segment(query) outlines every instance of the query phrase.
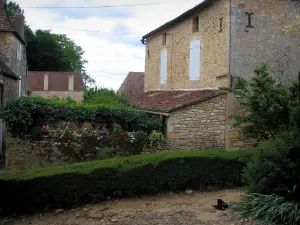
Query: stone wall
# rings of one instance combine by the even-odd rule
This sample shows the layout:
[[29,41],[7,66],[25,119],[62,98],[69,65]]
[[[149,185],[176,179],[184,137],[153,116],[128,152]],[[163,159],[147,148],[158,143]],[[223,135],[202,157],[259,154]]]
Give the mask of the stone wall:
[[238,103],[238,99],[232,94],[227,94],[226,103],[226,133],[225,137],[226,149],[229,150],[246,150],[252,147],[257,142],[254,140],[252,140],[245,138],[241,129],[242,128],[233,128],[233,125],[235,121],[231,119],[230,118],[231,115],[242,115],[246,113],[241,107]]
[[57,146],[50,140],[46,137],[42,137],[37,140],[33,141],[25,140],[13,137],[12,138],[8,133],[5,138],[6,144],[6,168],[9,170],[23,170],[40,167],[43,167],[51,165],[59,165],[65,163],[62,159],[62,155]]
[[[289,82],[296,79],[299,68],[300,52],[300,42],[299,37],[285,34],[283,30],[284,26],[296,23],[296,15],[300,14],[300,2],[291,0],[232,0],[232,23],[231,28],[232,32],[231,37],[231,60],[230,73],[235,76],[248,76],[253,74],[254,69],[258,64],[263,62],[267,63],[271,70],[272,74],[276,75],[281,81]],[[252,18],[252,24],[253,28],[247,28],[248,22],[248,16],[244,13],[253,13]]]
[[[27,63],[26,50],[26,46],[15,36],[14,36],[12,32],[0,32],[0,59],[8,65],[9,67],[17,76],[21,76],[22,82],[22,90],[21,94],[23,95],[26,93],[27,71]],[[17,51],[20,44],[21,46],[21,58],[17,60]],[[17,93],[18,91],[18,85],[17,87]]]
[[178,149],[225,149],[225,145],[226,107],[226,95],[223,95],[179,110],[174,112],[170,113],[169,117],[166,122],[167,126],[168,147],[173,150]]
[[[228,33],[229,25],[229,0],[218,0],[211,6],[201,11],[167,29],[161,31],[146,40],[146,52],[149,51],[149,57],[146,53],[145,82],[145,90],[186,89],[215,88],[221,86],[228,85],[229,62],[229,54],[228,50],[229,37]],[[201,58],[200,67],[201,69],[200,80],[192,81],[189,78],[189,49],[191,40],[201,40]],[[168,53],[168,64],[167,81],[166,85],[160,85],[160,65],[161,51],[165,49]],[[192,33],[193,18],[198,15],[200,18],[200,32]],[[163,47],[162,42],[164,33],[167,33],[167,44]],[[223,31],[220,33],[219,25],[221,16],[223,19]]]
[[84,92],[82,91],[32,91],[30,94],[30,95],[35,96],[41,96],[45,98],[50,98],[55,96],[61,98],[65,98],[69,97],[79,102],[83,100]]

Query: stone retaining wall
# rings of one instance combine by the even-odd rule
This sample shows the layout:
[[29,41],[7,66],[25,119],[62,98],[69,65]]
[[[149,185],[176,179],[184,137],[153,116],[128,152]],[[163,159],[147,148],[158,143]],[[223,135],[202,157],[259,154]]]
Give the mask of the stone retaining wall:
[[224,150],[225,148],[226,114],[226,95],[221,95],[221,96],[198,103],[176,111],[172,112],[167,120],[167,135],[168,139],[167,143],[169,148],[173,150],[180,149],[220,149]]

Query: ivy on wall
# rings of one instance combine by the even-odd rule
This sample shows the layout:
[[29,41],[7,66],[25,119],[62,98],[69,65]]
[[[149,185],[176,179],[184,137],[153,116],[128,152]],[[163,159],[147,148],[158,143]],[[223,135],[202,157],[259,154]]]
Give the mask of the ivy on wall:
[[110,106],[98,104],[94,105],[81,103],[77,103],[68,100],[46,99],[39,97],[22,97],[10,101],[1,108],[0,116],[10,128],[12,132],[23,132],[27,133],[31,127],[41,127],[47,123],[52,121],[53,122],[66,121],[82,123],[85,122],[89,122],[97,120],[104,121],[110,121],[115,123],[126,124],[130,123],[135,125],[136,130],[143,130],[147,131],[158,130],[161,125],[161,119],[159,116],[146,113],[130,107],[115,106]]

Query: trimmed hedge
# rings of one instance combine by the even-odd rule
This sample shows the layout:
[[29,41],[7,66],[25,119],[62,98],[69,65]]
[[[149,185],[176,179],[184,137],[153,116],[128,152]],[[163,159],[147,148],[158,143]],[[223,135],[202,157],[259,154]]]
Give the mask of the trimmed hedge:
[[12,129],[25,130],[32,126],[41,126],[50,121],[59,121],[82,122],[90,122],[95,119],[100,118],[114,122],[121,123],[131,123],[137,125],[137,130],[158,130],[161,126],[161,120],[159,116],[149,114],[131,107],[124,107],[120,105],[115,106],[102,104],[94,104],[94,105],[82,103],[77,103],[73,101],[67,100],[46,99],[41,97],[32,97],[28,96],[14,99],[10,101],[2,107],[0,116]]
[[82,204],[95,203],[102,201],[108,196],[130,196],[138,194],[144,194],[157,193],[163,191],[169,191],[184,190],[187,188],[204,190],[209,189],[231,188],[242,186],[241,174],[245,164],[253,154],[253,151],[230,152],[214,150],[209,151],[185,151],[169,153],[156,153],[149,155],[142,155],[127,157],[113,158],[100,161],[96,161],[52,167],[41,169],[36,169],[20,174],[14,174],[4,173],[0,175],[0,209],[4,215],[31,213],[51,208],[68,208],[77,206]]

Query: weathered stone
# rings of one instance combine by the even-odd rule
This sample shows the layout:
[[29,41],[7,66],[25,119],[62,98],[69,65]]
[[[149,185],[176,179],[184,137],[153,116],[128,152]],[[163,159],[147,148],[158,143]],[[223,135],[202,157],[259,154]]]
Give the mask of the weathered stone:
[[185,192],[188,194],[193,194],[194,193],[193,190],[186,190]]
[[59,214],[64,212],[64,209],[56,209],[55,212],[55,214]]

